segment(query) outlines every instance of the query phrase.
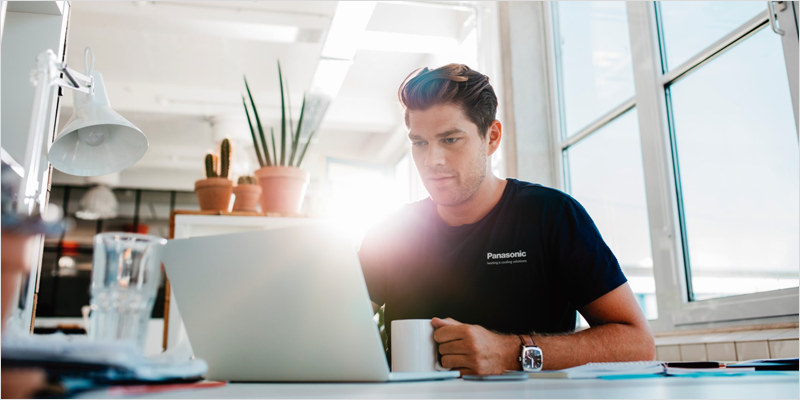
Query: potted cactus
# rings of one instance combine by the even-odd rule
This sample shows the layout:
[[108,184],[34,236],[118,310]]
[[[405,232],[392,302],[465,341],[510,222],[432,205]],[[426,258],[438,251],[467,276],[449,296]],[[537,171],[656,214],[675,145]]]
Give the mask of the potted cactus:
[[233,188],[233,183],[228,177],[230,162],[231,147],[229,139],[224,139],[221,144],[220,153],[219,157],[212,154],[207,154],[205,159],[206,179],[202,179],[195,182],[195,188],[201,210],[228,211]]
[[243,211],[256,212],[259,204],[262,191],[262,188],[258,185],[258,181],[252,176],[242,176],[238,178],[237,186],[233,188],[233,193],[235,196],[233,211]]
[[[255,171],[255,175],[262,189],[261,200],[262,212],[269,213],[295,214],[300,212],[307,185],[309,181],[309,173],[300,168],[315,131],[309,134],[305,144],[300,150],[300,137],[302,130],[306,100],[304,96],[299,119],[295,130],[291,120],[291,115],[287,120],[287,112],[281,68],[278,61],[278,69],[281,97],[281,133],[280,148],[276,147],[274,130],[270,128],[272,151],[270,151],[256,106],[246,78],[244,79],[253,115],[251,120],[247,102],[242,95],[242,99],[257,157],[261,168]],[[287,129],[289,134],[287,138]]]

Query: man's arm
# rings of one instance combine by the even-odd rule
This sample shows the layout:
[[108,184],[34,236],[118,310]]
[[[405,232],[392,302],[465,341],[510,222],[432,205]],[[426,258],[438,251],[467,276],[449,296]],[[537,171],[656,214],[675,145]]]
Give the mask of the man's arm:
[[534,340],[542,350],[544,357],[544,369],[562,369],[593,362],[636,361],[643,360],[654,360],[656,353],[654,339],[648,323],[641,311],[628,284],[625,283],[579,310],[592,328],[564,336],[534,336]]
[[[655,356],[654,340],[648,324],[637,304],[629,286],[625,283],[579,310],[592,327],[583,331],[560,335],[532,335],[536,343],[543,351],[543,369],[562,369],[593,362],[653,360]],[[433,318],[432,323],[435,329],[434,338],[439,344],[443,367],[459,369],[465,374],[498,374],[508,370],[519,370],[520,340],[518,336],[497,334],[477,325],[468,325],[449,319]]]

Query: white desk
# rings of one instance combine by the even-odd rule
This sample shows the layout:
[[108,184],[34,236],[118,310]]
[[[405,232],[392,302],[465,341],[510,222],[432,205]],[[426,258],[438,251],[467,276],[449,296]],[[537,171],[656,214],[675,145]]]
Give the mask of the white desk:
[[[332,384],[312,383],[301,384],[287,383],[233,383],[224,387],[186,391],[163,392],[140,398],[344,398],[731,398],[800,398],[799,374],[795,371],[784,375],[735,377],[683,378],[674,377],[621,380],[579,380],[533,379],[518,382],[466,381],[460,380],[395,383]],[[95,391],[82,394],[81,398],[109,398],[107,391]]]

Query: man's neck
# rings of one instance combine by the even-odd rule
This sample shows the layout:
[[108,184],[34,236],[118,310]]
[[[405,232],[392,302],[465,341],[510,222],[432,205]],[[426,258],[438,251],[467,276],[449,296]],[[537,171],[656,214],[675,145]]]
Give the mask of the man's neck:
[[507,184],[507,180],[502,179],[490,174],[472,198],[465,202],[456,206],[447,206],[437,205],[437,212],[440,217],[447,225],[456,226],[475,223],[488,214],[500,200]]

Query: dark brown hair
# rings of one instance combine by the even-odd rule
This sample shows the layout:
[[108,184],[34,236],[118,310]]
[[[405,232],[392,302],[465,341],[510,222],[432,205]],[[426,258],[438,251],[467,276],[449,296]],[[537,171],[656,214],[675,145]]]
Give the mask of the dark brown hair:
[[408,110],[425,110],[435,105],[452,104],[460,107],[464,113],[477,127],[482,138],[486,136],[487,131],[496,117],[496,112],[498,103],[497,98],[487,76],[471,69],[463,64],[449,64],[436,69],[421,68],[414,71],[404,80],[398,91],[398,98],[404,109],[406,126],[408,126]]

